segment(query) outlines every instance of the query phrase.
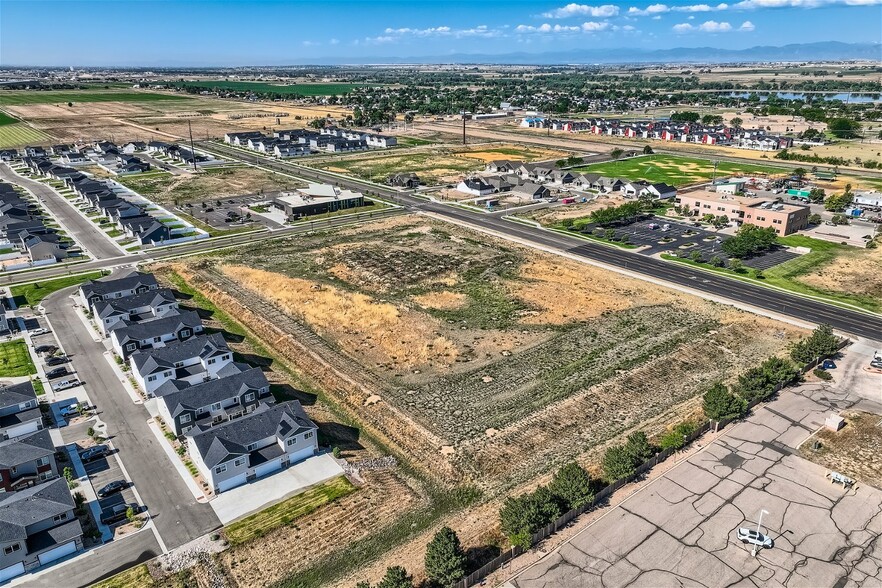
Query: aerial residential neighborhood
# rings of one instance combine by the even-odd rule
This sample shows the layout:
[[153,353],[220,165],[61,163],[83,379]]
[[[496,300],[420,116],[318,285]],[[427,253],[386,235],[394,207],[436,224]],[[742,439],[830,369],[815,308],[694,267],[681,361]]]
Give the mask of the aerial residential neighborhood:
[[880,585],[882,478],[882,5],[878,0],[753,1],[712,4],[629,2],[406,3],[149,0],[106,3],[6,0],[0,11],[0,588],[351,587],[363,588],[866,587]]

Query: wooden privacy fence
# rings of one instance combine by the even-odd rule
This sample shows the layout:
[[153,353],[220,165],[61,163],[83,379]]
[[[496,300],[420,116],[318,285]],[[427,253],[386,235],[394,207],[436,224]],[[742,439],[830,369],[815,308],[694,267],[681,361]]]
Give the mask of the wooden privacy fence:
[[[605,502],[610,495],[625,485],[639,478],[647,471],[659,463],[665,460],[678,450],[668,449],[660,452],[640,465],[631,476],[617,480],[597,493],[590,503],[566,513],[556,520],[532,535],[530,545],[534,545],[563,528],[575,518]],[[453,588],[469,588],[525,551],[520,547],[514,546],[457,582]],[[686,437],[684,447],[711,429],[716,431],[741,417],[714,422],[707,421],[690,435]],[[801,367],[801,372],[805,373],[815,368],[831,356],[823,356]],[[749,410],[769,397],[755,399],[747,404]],[[776,385],[772,395],[793,382],[787,381]],[[842,339],[833,355],[850,343],[849,339]]]

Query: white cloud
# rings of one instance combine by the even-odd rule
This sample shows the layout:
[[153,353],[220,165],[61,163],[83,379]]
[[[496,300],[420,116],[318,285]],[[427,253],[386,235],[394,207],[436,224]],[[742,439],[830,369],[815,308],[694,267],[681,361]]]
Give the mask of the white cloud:
[[373,45],[386,44],[395,42],[395,38],[391,36],[378,36],[376,37],[366,37],[364,40],[365,43]]
[[633,26],[629,25],[626,25],[620,28],[625,31],[634,31],[637,29]]
[[329,44],[334,45],[336,45],[340,43],[339,39],[333,38],[329,40]]
[[317,46],[321,44],[318,42],[306,40],[301,42],[301,44],[305,47]]
[[698,13],[731,10],[747,10],[781,8],[802,8],[809,9],[821,7],[838,5],[847,6],[870,6],[882,4],[882,0],[742,0],[733,4],[721,3],[715,5],[704,3],[685,5],[679,5],[653,4],[644,9],[633,7],[628,8],[627,14],[633,16],[645,16],[671,12]]
[[665,4],[654,4],[649,6],[645,9],[640,9],[635,7],[631,7],[627,10],[629,15],[643,16],[656,14],[670,12],[672,8]]
[[691,24],[687,23],[680,23],[682,24],[677,24],[672,27],[672,29],[675,33],[682,34],[690,32],[694,30],[694,28]]
[[[661,20],[662,17],[659,15],[657,15],[652,17],[652,20]],[[693,18],[695,17],[691,17],[689,18]]]
[[691,15],[687,17],[687,20],[694,20],[695,18],[695,16],[693,15]]
[[407,36],[416,37],[446,37],[448,36],[456,38],[469,37],[497,37],[502,33],[497,29],[492,29],[486,25],[481,25],[466,29],[457,29],[447,26],[430,27],[421,29],[405,27],[401,28],[385,28],[384,35],[388,36],[403,37]]
[[751,32],[755,30],[755,25],[750,21],[744,21],[740,27],[739,26],[739,31],[747,32]]
[[581,16],[588,16],[598,18],[605,18],[617,16],[620,10],[618,6],[609,4],[595,6],[573,3],[564,6],[542,14],[546,18],[553,18],[557,19]]
[[664,4],[653,4],[644,9],[640,9],[636,7],[629,7],[628,14],[634,16],[643,16],[654,15],[671,12],[679,12],[690,13],[720,11],[730,9],[730,4],[722,3],[714,5],[703,3],[700,4],[684,5],[677,5],[671,6]]
[[695,26],[689,23],[683,23],[672,26],[672,30],[676,33],[681,34],[692,32],[719,33],[731,32],[733,28],[731,24],[727,22],[718,22],[713,20],[709,20],[697,26]]
[[517,33],[528,34],[537,33],[542,34],[587,32],[586,33],[603,31],[610,28],[610,23],[606,21],[587,21],[578,26],[569,26],[556,24],[544,23],[540,26],[524,25],[519,25],[513,30]]

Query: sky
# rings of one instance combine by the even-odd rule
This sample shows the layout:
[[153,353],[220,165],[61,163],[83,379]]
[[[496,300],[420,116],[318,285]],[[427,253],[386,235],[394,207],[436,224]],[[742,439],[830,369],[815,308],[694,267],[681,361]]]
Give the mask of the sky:
[[780,45],[821,41],[882,42],[882,0],[729,0],[725,3],[695,0],[661,2],[604,0],[590,4],[528,0],[128,0],[0,0],[0,65],[99,66],[103,65],[170,66],[278,65],[352,59],[381,61],[385,56],[397,58],[473,54],[538,53],[577,49],[712,47],[739,49],[762,45]]

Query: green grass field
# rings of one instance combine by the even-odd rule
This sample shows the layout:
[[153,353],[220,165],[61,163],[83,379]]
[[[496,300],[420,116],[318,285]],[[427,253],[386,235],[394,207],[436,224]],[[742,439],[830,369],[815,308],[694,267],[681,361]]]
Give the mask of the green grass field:
[[11,125],[20,122],[19,120],[1,111],[0,112],[0,126]]
[[341,83],[318,83],[279,85],[261,82],[233,81],[222,81],[206,80],[208,81],[180,82],[173,84],[179,87],[201,87],[222,90],[267,93],[275,93],[283,95],[300,96],[317,96],[340,95],[344,94],[355,88],[365,86],[365,84]]
[[155,582],[150,574],[146,564],[140,564],[109,578],[92,585],[92,588],[150,588],[154,586]]
[[[618,177],[629,180],[645,180],[651,182],[663,182],[674,186],[710,180],[714,177],[714,161],[705,159],[657,154],[601,163],[578,168],[579,172],[597,173],[605,176]],[[734,175],[746,175],[787,174],[787,169],[770,166],[719,161],[717,165],[716,176],[719,178]]]
[[12,90],[8,91],[0,91],[0,105],[12,106],[17,105],[66,103],[107,102],[147,102],[177,100],[190,100],[188,96],[171,95],[152,92],[106,90],[102,91],[89,90],[51,91],[33,91]]
[[0,343],[0,377],[12,377],[32,375],[37,373],[36,369],[31,359],[27,344],[24,340],[9,341],[11,342]]
[[26,305],[34,306],[47,296],[52,293],[67,287],[80,284],[88,280],[101,278],[104,275],[100,272],[90,272],[90,273],[25,284],[11,287],[9,292],[19,306]]
[[49,143],[52,139],[48,134],[33,128],[23,123],[17,122],[10,124],[4,124],[0,125],[0,148],[4,148],[22,147],[27,145],[42,144]]
[[280,526],[289,524],[297,518],[310,513],[322,506],[357,490],[345,477],[342,476],[314,487],[302,493],[229,525],[225,528],[224,532],[231,545],[238,545],[265,534]]

